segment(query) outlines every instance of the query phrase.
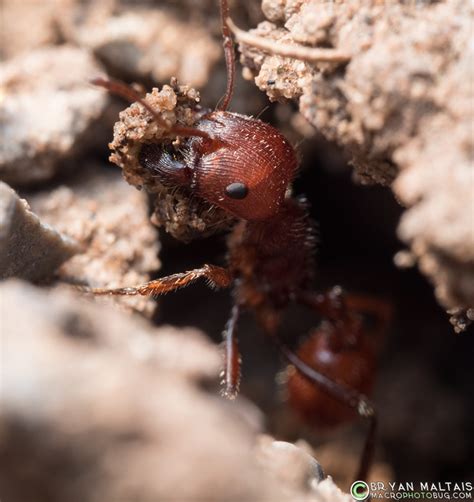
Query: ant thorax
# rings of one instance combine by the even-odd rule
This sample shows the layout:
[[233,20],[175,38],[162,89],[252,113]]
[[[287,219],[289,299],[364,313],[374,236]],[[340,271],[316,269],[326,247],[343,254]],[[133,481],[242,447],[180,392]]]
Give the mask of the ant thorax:
[[[169,137],[165,128],[156,122],[146,109],[140,103],[134,103],[121,112],[115,125],[113,141],[109,145],[111,151],[110,160],[121,168],[126,181],[137,188],[146,190],[152,197],[154,205],[153,221],[157,226],[162,227],[176,239],[186,242],[211,235],[230,228],[234,221],[233,217],[221,209],[193,195],[190,191],[164,183],[151,171],[145,168],[140,161],[140,153],[145,145],[158,145],[169,151],[179,152],[180,145],[179,141]],[[173,78],[169,85],[164,85],[161,90],[155,88],[143,98],[163,119],[171,127],[177,123],[187,126],[192,126],[208,111],[201,109],[199,92],[189,86],[179,85]]]

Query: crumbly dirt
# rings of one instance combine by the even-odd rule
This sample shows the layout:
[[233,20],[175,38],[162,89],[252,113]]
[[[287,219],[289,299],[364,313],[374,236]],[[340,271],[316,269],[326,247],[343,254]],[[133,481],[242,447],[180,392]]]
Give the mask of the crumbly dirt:
[[[159,247],[156,230],[150,221],[146,194],[130,188],[123,181],[119,173],[101,164],[83,166],[83,172],[70,182],[51,191],[43,191],[27,197],[43,221],[51,225],[80,244],[81,252],[62,265],[57,273],[59,279],[73,284],[94,287],[118,287],[139,285],[148,281],[151,274],[160,268],[158,257]],[[152,298],[137,296],[133,297],[117,297],[113,299],[101,297],[99,301],[120,305],[122,309],[136,311],[148,316],[153,313],[155,304]]]
[[388,3],[366,0],[336,3],[332,2],[287,0],[263,0],[263,10],[268,20],[250,32],[281,44],[331,48],[350,53],[352,59],[346,64],[326,62],[314,63],[275,55],[244,44],[239,45],[246,74],[273,100],[295,99],[303,116],[328,139],[342,145],[351,154],[355,179],[362,183],[377,183],[391,186],[397,199],[407,208],[399,225],[398,235],[411,249],[422,271],[433,282],[438,300],[447,309],[466,309],[474,305],[474,232],[472,215],[474,182],[472,170],[473,150],[472,124],[474,119],[473,103],[473,49],[469,41],[472,31],[473,9],[462,0],[429,4],[421,2]]

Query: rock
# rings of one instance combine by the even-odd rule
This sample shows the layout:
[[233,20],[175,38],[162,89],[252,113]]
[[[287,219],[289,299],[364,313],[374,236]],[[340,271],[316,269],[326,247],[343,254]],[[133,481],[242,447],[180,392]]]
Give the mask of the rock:
[[39,219],[37,215],[32,212],[27,202],[16,194],[14,190],[4,183],[0,182],[0,278],[17,277],[34,281],[50,278],[59,266],[80,250],[79,245],[74,240],[59,232]]
[[62,0],[58,0],[54,2],[19,2],[16,0],[2,0],[2,42],[0,48],[0,60],[7,59],[36,48],[59,42],[59,34],[55,24],[58,3],[64,2]]
[[256,457],[261,466],[276,480],[280,482],[285,490],[293,489],[295,493],[305,494],[308,501],[321,502],[349,502],[353,501],[352,497],[342,492],[330,477],[325,477],[322,467],[314,457],[311,447],[304,441],[300,440],[295,444],[282,441],[276,441],[271,436],[261,435],[258,439],[256,450]]
[[[184,22],[168,10],[154,5],[152,9],[145,6],[134,6],[133,10],[123,5],[118,9],[111,4],[81,4],[77,2],[73,8],[68,8],[59,20],[64,36],[72,43],[77,44],[92,51],[111,73],[127,80],[138,80],[151,79],[156,82],[166,82],[172,77],[176,77],[181,81],[196,87],[202,87],[208,82],[211,70],[221,55],[220,43],[214,40],[212,34],[204,25],[191,18]],[[193,11],[201,8],[193,5]]]
[[418,135],[395,151],[395,157],[401,168],[401,173],[393,185],[394,190],[401,202],[410,208],[402,217],[398,231],[400,238],[409,244],[418,259],[420,269],[428,276],[435,286],[435,294],[442,305],[449,309],[467,310],[474,305],[474,224],[473,220],[474,202],[474,174],[472,169],[474,161],[474,138],[472,134],[474,90],[470,83],[474,78],[472,62],[474,51],[472,47],[465,50],[437,85],[434,103],[442,110],[433,116],[428,116],[418,123]]
[[[329,441],[324,441],[314,448],[314,454],[322,466],[324,466],[324,472],[334,481],[335,485],[345,491],[349,491],[351,484],[355,481],[354,477],[358,471],[362,452],[362,442],[365,438],[366,429],[363,430],[365,434],[359,435],[352,430],[346,429],[339,429],[337,437],[332,436]],[[395,472],[391,465],[378,458],[377,453],[375,459],[370,469],[368,482],[383,482],[387,484],[395,479]],[[379,439],[379,446],[383,442]],[[362,427],[367,426],[364,423]]]
[[[150,220],[146,194],[129,187],[122,179],[118,169],[111,169],[102,164],[91,163],[81,168],[81,172],[68,180],[68,185],[61,186],[51,191],[42,191],[31,195],[30,202],[41,218],[81,244],[84,252],[75,256],[61,267],[58,273],[60,279],[69,283],[84,285],[92,287],[115,287],[139,285],[150,280],[150,273],[157,271],[161,265],[158,259],[159,245],[157,232]],[[137,311],[146,315],[151,315],[154,309],[155,303],[151,297],[101,297],[100,302],[112,302],[124,309]]]
[[269,436],[262,435],[259,439],[257,446],[257,457],[265,468],[287,484],[293,486],[299,490],[306,491],[313,489],[325,478],[322,468],[312,455],[312,451],[308,444],[302,441],[301,444],[297,445],[283,441],[276,441]]
[[2,141],[0,147],[0,179],[14,185],[23,185],[36,183],[50,179],[68,164],[96,141],[93,125],[105,111],[108,97],[88,84],[88,80],[102,72],[101,68],[87,51],[70,46],[42,48],[16,57],[1,65],[0,70],[0,126],[2,130]]
[[[218,3],[213,0],[175,0],[168,2],[113,0],[98,2],[84,2],[77,0],[57,0],[56,23],[64,40],[88,50],[103,64],[110,75],[130,83],[134,82],[143,84],[148,91],[154,85],[162,85],[177,77],[179,82],[199,89],[205,104],[213,109],[225,92],[226,73],[223,55],[219,8]],[[250,85],[236,85],[231,108],[245,114],[253,114],[265,108],[266,99]],[[261,12],[255,0],[240,0],[238,9],[232,8],[232,17],[242,25],[261,19]]]
[[[3,498],[11,502],[135,500],[268,500],[335,501],[348,500],[328,479],[317,486],[317,492],[305,493],[286,485],[259,465],[253,451],[258,431],[238,416],[239,400],[230,406],[225,400],[205,391],[197,383],[212,375],[216,380],[220,361],[218,350],[197,331],[189,329],[179,333],[173,328],[152,328],[146,322],[90,302],[63,289],[47,293],[18,282],[7,282],[0,286],[4,365],[2,369],[2,404],[0,414],[0,480]],[[332,497],[322,497],[328,487]]]

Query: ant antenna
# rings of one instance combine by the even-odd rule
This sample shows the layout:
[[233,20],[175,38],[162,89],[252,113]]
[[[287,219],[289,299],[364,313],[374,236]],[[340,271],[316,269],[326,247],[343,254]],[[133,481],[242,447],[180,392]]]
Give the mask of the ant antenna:
[[227,0],[220,0],[221,27],[222,31],[224,52],[226,64],[227,76],[226,92],[220,104],[217,105],[217,109],[221,111],[226,111],[230,103],[233,94],[235,75],[235,56],[232,36],[227,21],[229,17],[229,9]]
[[170,134],[174,134],[178,136],[189,137],[199,137],[208,138],[210,137],[208,133],[191,127],[179,126],[173,126],[170,128],[166,122],[140,95],[137,91],[130,86],[117,80],[107,79],[99,77],[90,80],[93,85],[99,86],[104,88],[112,94],[117,95],[131,102],[139,102],[152,116],[157,124],[167,130]]

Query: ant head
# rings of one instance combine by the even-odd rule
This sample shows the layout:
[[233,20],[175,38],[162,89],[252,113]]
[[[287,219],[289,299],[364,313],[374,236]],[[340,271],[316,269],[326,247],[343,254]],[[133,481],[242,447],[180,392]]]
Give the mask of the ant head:
[[284,199],[289,184],[293,179],[297,166],[296,156],[294,150],[287,140],[275,128],[256,119],[229,112],[218,111],[206,115],[197,125],[202,130],[207,131],[212,138],[195,140],[195,161],[194,190],[197,195],[218,206],[237,217],[247,220],[260,220],[269,218],[277,214]]
[[180,148],[160,145],[145,145],[142,149],[140,157],[141,165],[158,177],[160,182],[168,186],[185,188],[193,195],[223,209],[235,217],[247,220],[260,220],[270,218],[278,213],[297,166],[296,156],[293,148],[277,130],[259,120],[228,112],[219,111],[208,114],[193,126],[207,136],[188,139],[181,143]]
[[195,141],[195,159],[194,190],[197,195],[237,217],[247,220],[262,220],[276,215],[284,199],[288,186],[294,175],[297,165],[295,152],[286,139],[275,129],[259,120],[228,112],[214,112],[203,118],[197,126],[208,133],[214,138]]
[[233,93],[235,69],[235,59],[231,34],[227,25],[228,7],[226,0],[220,0],[223,41],[227,70],[227,82],[226,93],[215,111],[202,116],[190,126],[177,123],[171,126],[152,105],[131,87],[120,82],[98,78],[92,82],[126,99],[140,103],[153,118],[154,122],[164,131],[157,144],[141,144],[139,162],[141,167],[164,186],[172,188],[184,188],[191,198],[195,197],[224,210],[227,215],[247,220],[262,220],[275,216],[279,211],[297,167],[296,155],[291,145],[276,129],[256,119],[227,111]]

